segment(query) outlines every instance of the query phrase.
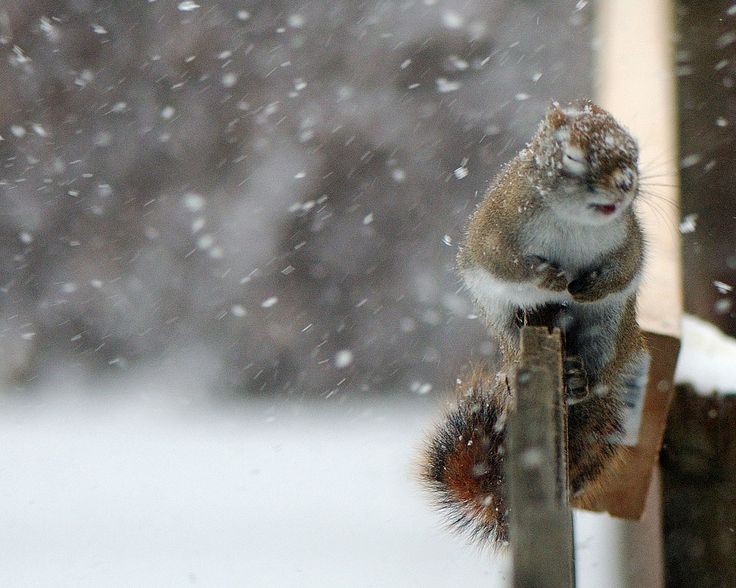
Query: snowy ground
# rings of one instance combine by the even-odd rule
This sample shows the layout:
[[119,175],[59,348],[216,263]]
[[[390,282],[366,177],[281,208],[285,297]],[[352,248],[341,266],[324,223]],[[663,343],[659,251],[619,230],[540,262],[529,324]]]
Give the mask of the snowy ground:
[[[334,403],[232,405],[213,407],[210,401],[182,398],[171,390],[154,393],[142,382],[133,382],[134,389],[122,392],[118,383],[53,395],[0,396],[0,554],[0,586],[15,586],[398,586],[507,585],[509,561],[465,544],[463,540],[446,533],[415,481],[412,464],[423,433],[438,411],[429,403],[398,403],[383,399],[344,406]],[[604,516],[587,514],[577,519],[579,585],[616,586],[617,561],[610,543],[616,541],[616,523]]]

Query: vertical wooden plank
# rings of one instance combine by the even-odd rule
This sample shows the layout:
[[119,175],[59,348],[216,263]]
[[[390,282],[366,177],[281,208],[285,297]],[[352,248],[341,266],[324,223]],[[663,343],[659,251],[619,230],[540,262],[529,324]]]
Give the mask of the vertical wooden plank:
[[639,297],[639,323],[646,333],[652,358],[649,382],[647,389],[638,444],[631,449],[626,466],[622,468],[593,506],[592,510],[605,510],[613,515],[633,519],[639,518],[643,512],[653,469],[661,445],[668,407],[672,397],[674,368],[679,347],[680,323],[682,312],[682,282],[679,235],[676,103],[674,67],[674,11],[671,0],[602,0],[596,4],[598,48],[596,100],[626,126],[639,141],[641,152],[640,160],[643,174],[657,174],[656,204],[644,202],[650,197],[643,193],[638,208],[648,242],[645,270]]
[[665,538],[666,580],[668,586],[736,586],[736,426],[736,395],[701,396],[685,385],[678,387],[670,414],[665,447],[662,452],[663,505]]
[[553,588],[572,586],[574,581],[572,522],[568,505],[566,448],[567,442],[567,413],[563,395],[561,339],[558,330],[551,334],[545,327],[523,327],[521,334],[522,358],[512,377],[512,388],[515,399],[515,408],[509,424],[507,475],[509,482],[510,528],[514,570],[514,586],[518,588],[548,587]]

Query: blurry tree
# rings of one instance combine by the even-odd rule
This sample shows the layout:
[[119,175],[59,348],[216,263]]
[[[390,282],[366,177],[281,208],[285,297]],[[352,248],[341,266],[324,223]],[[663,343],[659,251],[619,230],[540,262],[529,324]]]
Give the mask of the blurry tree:
[[346,389],[427,391],[445,387],[461,363],[493,352],[452,270],[460,229],[490,177],[522,145],[551,99],[567,100],[590,94],[591,39],[587,3],[435,0],[378,1],[92,0],[7,0],[0,5],[0,244],[3,378],[23,384],[45,375],[52,362],[92,369],[121,369],[183,346],[205,349],[221,361],[222,384],[247,391],[332,395]]

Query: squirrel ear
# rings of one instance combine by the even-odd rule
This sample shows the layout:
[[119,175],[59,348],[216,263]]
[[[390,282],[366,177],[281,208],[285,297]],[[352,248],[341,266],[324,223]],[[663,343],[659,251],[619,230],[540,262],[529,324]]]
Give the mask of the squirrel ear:
[[568,120],[568,117],[561,107],[559,103],[554,101],[548,110],[546,116],[547,125],[554,130],[558,129],[566,124]]

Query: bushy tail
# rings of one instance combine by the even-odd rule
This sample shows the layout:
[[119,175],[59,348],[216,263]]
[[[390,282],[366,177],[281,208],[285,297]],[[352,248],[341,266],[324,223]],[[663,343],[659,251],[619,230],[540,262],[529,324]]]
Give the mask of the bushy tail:
[[[497,547],[508,542],[508,508],[503,468],[507,418],[512,405],[512,398],[504,374],[492,375],[482,368],[476,368],[457,385],[458,401],[428,440],[422,459],[422,479],[433,494],[438,507],[445,515],[450,527],[469,536],[471,540]],[[568,468],[572,503],[576,506],[589,506],[623,461],[625,454],[621,446],[610,441],[621,429],[620,402],[612,395],[601,397],[593,394],[590,398],[568,407]]]
[[502,468],[506,418],[510,397],[505,379],[502,375],[493,376],[481,368],[477,368],[457,384],[458,402],[428,441],[423,458],[422,477],[433,494],[440,510],[444,512],[451,527],[466,534],[475,541],[499,545],[508,542],[507,510]]

